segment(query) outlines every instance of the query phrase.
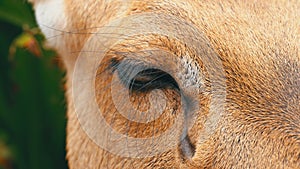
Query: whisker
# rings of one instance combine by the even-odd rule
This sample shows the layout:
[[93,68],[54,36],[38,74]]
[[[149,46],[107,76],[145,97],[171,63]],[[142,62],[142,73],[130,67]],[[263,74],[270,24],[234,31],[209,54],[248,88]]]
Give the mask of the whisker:
[[[124,34],[110,33],[89,32],[82,32],[80,31],[84,31],[92,29],[99,29],[107,27],[110,28],[118,28],[123,29],[132,30],[135,28],[126,27],[114,26],[110,26],[94,27],[87,28],[75,30],[70,31],[57,29],[58,28],[51,27],[44,24],[39,25],[42,26],[43,26],[49,29],[54,30],[61,33],[62,34],[53,35],[55,36],[46,37],[48,40],[61,36],[65,34],[69,34],[82,35],[118,35],[123,37],[130,37]],[[114,37],[108,36],[105,38],[116,38],[118,37]]]

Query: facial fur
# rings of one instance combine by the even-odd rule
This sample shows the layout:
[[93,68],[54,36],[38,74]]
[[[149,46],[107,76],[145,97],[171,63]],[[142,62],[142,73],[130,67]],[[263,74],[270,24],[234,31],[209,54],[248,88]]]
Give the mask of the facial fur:
[[[265,1],[237,1],[229,0],[225,1],[163,0],[128,1],[80,0],[32,0],[35,8],[38,24],[48,40],[49,45],[55,48],[61,56],[67,73],[66,96],[68,101],[67,150],[67,157],[70,168],[220,168],[300,168],[300,50],[300,1],[287,1],[283,0]],[[199,94],[190,98],[198,101],[199,108],[196,114],[196,121],[187,133],[187,138],[176,146],[169,150],[151,157],[139,158],[121,157],[104,150],[91,140],[82,128],[75,111],[74,98],[72,91],[76,62],[87,41],[100,29],[110,24],[115,20],[129,16],[147,14],[178,17],[182,24],[176,24],[166,17],[158,18],[169,29],[191,25],[203,35],[204,45],[199,47],[214,51],[221,62],[225,77],[226,96],[225,100],[224,111],[218,121],[212,121],[219,113],[219,103],[208,104],[212,101],[212,88],[207,71],[206,64],[189,45],[167,35],[151,34],[142,34],[121,40],[108,49],[105,55],[106,59],[96,72],[105,72],[95,81],[97,104],[106,112],[115,112],[110,91],[105,90],[105,86],[111,85],[113,69],[111,60],[123,62],[127,58],[121,54],[136,53],[129,59],[134,60],[142,49],[155,49],[167,51],[173,56],[176,64],[172,65],[170,60],[159,56],[154,60],[143,56],[145,62],[155,65],[160,64],[166,67],[175,67],[182,63],[182,68],[178,72],[185,70],[188,78],[173,76],[179,86],[189,83],[191,79],[197,79]],[[175,121],[175,116],[181,113],[180,96],[175,83],[169,84],[170,79],[166,88],[162,87],[167,98],[167,108],[159,120],[152,123],[145,124],[130,122],[120,115],[115,115],[116,122],[113,127],[118,132],[135,137],[146,137],[155,130],[158,134],[166,130],[171,123]],[[132,96],[132,104],[142,110],[147,110],[149,106],[149,100],[145,99],[148,94],[136,92]],[[131,29],[137,29],[144,24],[141,19],[140,23],[134,25]],[[107,121],[112,121],[112,114],[105,115]],[[188,38],[196,35],[187,31]],[[215,109],[215,114],[209,114],[210,109]],[[217,77],[220,72],[212,70]],[[184,34],[184,32],[174,32],[174,34]],[[146,23],[150,26],[156,21]],[[105,28],[109,31],[115,28]],[[217,128],[210,129],[211,125]],[[86,88],[81,90],[86,93]]]

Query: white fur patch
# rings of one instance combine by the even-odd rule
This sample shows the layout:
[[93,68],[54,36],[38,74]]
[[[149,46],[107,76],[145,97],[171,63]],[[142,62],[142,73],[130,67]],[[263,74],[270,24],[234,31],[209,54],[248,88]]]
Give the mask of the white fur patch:
[[64,0],[46,0],[44,1],[40,1],[35,4],[35,9],[37,22],[41,30],[45,35],[47,39],[47,40],[51,46],[55,47],[60,40],[61,34],[62,36],[62,31],[64,31],[66,27],[67,23],[66,15],[65,10]]

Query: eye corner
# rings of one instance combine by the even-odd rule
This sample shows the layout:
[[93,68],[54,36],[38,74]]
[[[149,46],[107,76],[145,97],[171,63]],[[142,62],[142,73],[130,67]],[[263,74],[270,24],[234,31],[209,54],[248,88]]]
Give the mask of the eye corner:
[[115,72],[118,66],[121,62],[121,59],[115,57],[111,58],[108,62],[108,64],[107,68],[112,70],[112,73]]

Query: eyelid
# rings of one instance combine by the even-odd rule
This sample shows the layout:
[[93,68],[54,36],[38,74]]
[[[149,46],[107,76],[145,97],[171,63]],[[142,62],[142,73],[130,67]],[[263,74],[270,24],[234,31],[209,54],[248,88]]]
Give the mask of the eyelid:
[[[130,85],[130,89],[132,89],[138,91],[146,91],[156,89],[170,88],[179,89],[177,82],[168,74],[165,72],[158,70],[156,71],[160,73],[158,73],[154,76],[140,77],[143,78],[148,78],[148,79],[143,81],[141,80],[137,80],[136,78],[132,79]],[[151,68],[150,71],[152,71]],[[143,76],[142,74],[141,76]]]
[[137,74],[143,70],[145,70],[149,68],[144,65],[146,64],[138,63],[138,62],[131,59],[129,60],[127,59],[120,62],[119,62],[115,70],[113,70],[117,72],[120,79],[123,83],[124,85],[128,87],[130,84],[130,80],[134,78]]
[[138,61],[134,60],[124,60],[123,62],[118,65],[117,72],[118,70],[118,75],[120,79],[126,87],[132,91],[141,91],[139,92],[147,91],[159,88],[168,88],[166,87],[177,89],[179,90],[179,87],[177,83],[171,75],[161,70],[156,68],[152,65],[146,65],[146,63],[142,63]]

